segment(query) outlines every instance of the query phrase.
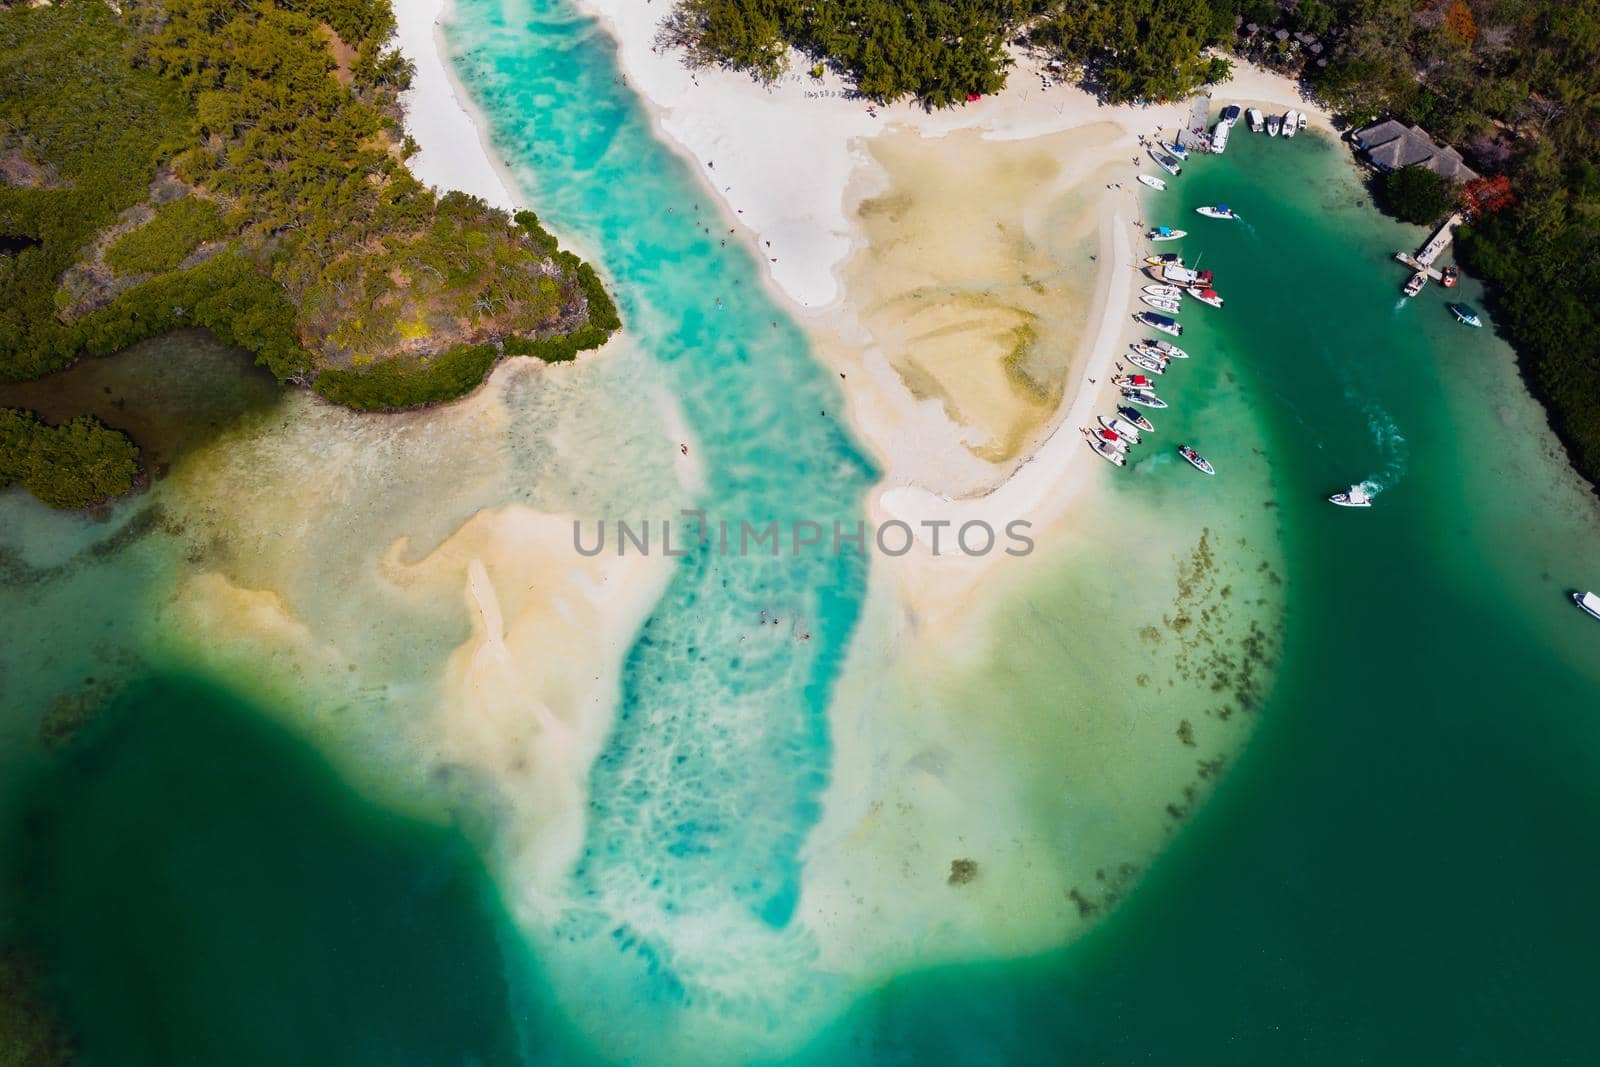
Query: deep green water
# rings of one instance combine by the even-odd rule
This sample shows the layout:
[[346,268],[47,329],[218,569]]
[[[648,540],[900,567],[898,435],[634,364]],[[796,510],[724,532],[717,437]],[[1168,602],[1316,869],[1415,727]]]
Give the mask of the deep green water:
[[[1455,325],[1436,286],[1401,308],[1392,250],[1419,245],[1423,231],[1382,221],[1366,203],[1338,146],[1237,136],[1225,158],[1193,163],[1168,197],[1147,204],[1149,218],[1190,230],[1184,253],[1216,271],[1226,309],[1188,311],[1185,347],[1236,372],[1270,415],[1267,440],[1242,440],[1204,408],[1164,419],[1213,459],[1225,494],[1230,460],[1264,448],[1272,471],[1289,561],[1286,643],[1278,682],[1250,748],[1206,807],[1120,910],[1084,942],[1037,960],[950,968],[900,980],[866,1001],[816,1043],[815,1062],[1116,1063],[1579,1063],[1593,1060],[1600,929],[1591,894],[1600,874],[1600,632],[1565,600],[1569,588],[1600,585],[1600,530],[1592,499],[1573,485],[1496,338]],[[1370,512],[1340,511],[1320,497],[1368,475],[1388,485]],[[1248,223],[1208,223],[1192,207],[1227,201]],[[1484,306],[1469,280],[1452,296]]]
[[[1560,1063],[1592,1059],[1600,932],[1590,899],[1600,876],[1600,630],[1564,600],[1569,587],[1600,587],[1600,530],[1592,500],[1571,482],[1497,339],[1453,324],[1437,288],[1402,306],[1392,251],[1423,236],[1373,214],[1336,145],[1239,135],[1224,159],[1196,161],[1148,216],[1192,231],[1183,251],[1216,271],[1228,308],[1185,313],[1194,366],[1173,369],[1155,446],[1115,479],[1113,495],[1163,504],[1177,524],[1197,487],[1276,514],[1286,556],[1286,625],[1276,681],[1249,749],[1130,897],[1088,939],[1044,956],[907,974],[854,1004],[793,1058],[814,1063]],[[73,749],[7,784],[25,786],[6,849],[8,933],[26,936],[44,954],[89,1063],[496,1063],[581,1061],[580,1047],[650,1047],[660,1003],[682,996],[670,967],[651,963],[628,1005],[605,976],[590,990],[546,978],[460,834],[365,807],[311,751],[214,686],[171,677],[137,686]],[[514,133],[522,168],[586,161],[576,180],[544,182],[557,222],[583,235],[621,279],[625,308],[640,332],[667,331],[686,258],[710,252],[667,227],[605,217],[618,167],[657,165],[676,195],[696,196],[682,166],[639,136],[639,114],[607,80],[609,52],[588,26],[541,7],[524,26],[494,7],[470,33],[479,77],[522,94],[528,110],[574,91],[598,102],[582,129]],[[593,863],[578,879],[596,892],[640,869],[663,875],[667,890],[630,899],[635,912],[714,899],[701,827],[680,837],[648,833],[636,766],[693,739],[649,678],[680,673],[682,650],[657,627],[631,660],[633,720],[620,728],[598,780]],[[793,857],[826,774],[827,739],[812,724],[837,647],[770,673],[814,687],[768,732],[737,736],[699,756],[711,786],[676,802],[711,813],[786,773],[772,820],[792,820],[747,867],[773,880],[727,887],[728,899],[776,925],[798,875]],[[721,394],[696,374],[739,375],[738,323],[767,338],[756,351],[782,397],[804,382],[798,335],[770,327],[758,296],[704,309],[659,357],[676,365],[699,432],[732,499],[782,499],[772,467],[740,463],[741,418],[780,419],[761,447],[783,436],[787,416],[755,393],[718,415]],[[841,455],[842,499],[864,474],[846,439],[819,418],[778,473],[818,485],[818,455]],[[668,609],[690,614],[729,577],[735,604],[760,602],[784,576],[719,574],[707,565],[680,580]],[[810,605],[849,631],[859,576],[843,572]],[[1325,494],[1369,476],[1384,485],[1375,509],[1347,513],[1325,504]],[[1180,436],[1205,451],[1220,473],[1206,484],[1169,454]],[[729,253],[714,269],[755,289],[755,264]],[[1228,201],[1246,221],[1208,223],[1192,207]],[[750,944],[723,942],[722,968],[737,977]],[[493,66],[494,48],[524,48],[526,65]],[[754,780],[736,757],[753,748],[764,756]],[[1265,460],[1271,478],[1229,478]],[[6,626],[24,632],[28,600]],[[774,738],[795,748],[774,761]]]

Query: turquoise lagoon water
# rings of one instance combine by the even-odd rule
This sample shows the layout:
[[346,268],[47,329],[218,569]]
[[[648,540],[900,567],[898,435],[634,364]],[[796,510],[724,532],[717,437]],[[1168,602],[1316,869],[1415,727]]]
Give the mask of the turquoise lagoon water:
[[[1598,864],[1600,638],[1562,598],[1569,585],[1600,586],[1594,504],[1566,474],[1493,332],[1455,327],[1436,289],[1405,305],[1389,253],[1421,236],[1373,215],[1336,147],[1241,136],[1222,160],[1197,160],[1151,217],[1192,231],[1184,251],[1218,272],[1227,310],[1186,315],[1194,366],[1174,369],[1157,440],[1106,491],[1124,515],[1225,516],[1218,538],[1268,527],[1285,542],[1285,626],[1254,742],[1134,891],[1088,938],[1050,954],[905,973],[822,1021],[834,998],[794,923],[802,844],[816,822],[832,759],[824,714],[864,598],[865,563],[848,558],[727,559],[704,549],[685,559],[627,659],[618,722],[594,768],[583,854],[555,930],[528,945],[457,831],[365,814],[318,760],[258,724],[236,696],[180,678],[136,687],[69,758],[29,763],[26,833],[12,831],[4,933],[25,935],[44,956],[88,1062],[705,1062],[708,1058],[837,1063],[1183,1062],[1578,1062],[1588,1048],[1600,928],[1588,912]],[[524,6],[465,0],[449,30],[460,72],[491,119],[496,142],[553,228],[576,237],[613,277],[634,342],[662,367],[707,474],[703,498],[712,520],[855,522],[874,473],[835,415],[841,400],[798,331],[760,290],[758,263],[721,237],[694,175],[652,136],[598,29],[554,0]],[[119,509],[108,527],[45,518],[11,494],[5,699],[15,709],[87,672],[120,682],[143,669],[120,636],[161,600],[187,546],[152,508]],[[1371,512],[1336,512],[1322,497],[1360,478],[1382,487]],[[90,622],[67,650],[25,624],[47,612]],[[1181,435],[1217,463],[1213,481],[1176,464],[1167,446]],[[763,1037],[793,1038],[791,1020],[822,1028],[796,1053],[776,1052]],[[1247,221],[1207,224],[1192,207],[1229,201]],[[714,1044],[685,1020],[704,1011],[722,1021]],[[1066,593],[1109,592],[1104,568]],[[724,635],[749,631],[749,654],[729,657]],[[1114,563],[1117,539],[1105,532],[1089,548]],[[474,504],[450,497],[442,530]],[[7,741],[22,735],[27,715],[6,718]]]

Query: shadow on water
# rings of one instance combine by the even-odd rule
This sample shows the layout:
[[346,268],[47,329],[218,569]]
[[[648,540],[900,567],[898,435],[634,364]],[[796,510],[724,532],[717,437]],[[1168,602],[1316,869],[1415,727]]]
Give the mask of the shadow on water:
[[147,468],[158,474],[182,454],[203,446],[250,414],[270,410],[283,393],[267,370],[255,366],[249,353],[223,344],[204,330],[183,330],[139,343],[110,357],[82,359],[68,369],[30,382],[0,383],[0,406],[23,407],[39,413],[47,422],[58,423],[86,413],[128,434],[141,448]]
[[528,1006],[525,956],[506,947],[516,937],[477,858],[457,830],[388,815],[359,799],[311,749],[222,688],[193,678],[168,675],[141,680],[41,767],[14,783],[0,864],[9,938],[38,959],[86,1064],[504,1064],[563,1060],[552,1023]]

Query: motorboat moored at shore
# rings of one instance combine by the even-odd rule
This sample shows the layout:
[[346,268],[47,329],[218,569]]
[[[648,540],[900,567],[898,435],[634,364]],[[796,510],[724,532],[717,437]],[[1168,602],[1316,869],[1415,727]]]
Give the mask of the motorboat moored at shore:
[[1408,279],[1403,288],[1403,292],[1406,297],[1415,297],[1427,283],[1428,279],[1427,273],[1423,271],[1417,271]]
[[1160,141],[1159,146],[1168,153],[1181,161],[1187,161],[1190,153],[1186,148],[1176,142]]
[[1297,110],[1290,110],[1285,114],[1282,127],[1283,136],[1291,138],[1303,127],[1303,115]]
[[1146,295],[1142,295],[1140,299],[1145,304],[1159,311],[1169,314],[1177,314],[1180,310],[1180,304],[1177,300],[1157,297]]
[[1125,389],[1147,392],[1153,392],[1157,384],[1151,379],[1142,374],[1125,374],[1112,378],[1113,383]]
[[1120,467],[1124,465],[1126,461],[1124,455],[1106,443],[1091,435],[1086,435],[1085,439],[1091,448],[1104,459],[1116,466]]
[[1213,206],[1203,206],[1196,209],[1197,213],[1205,217],[1223,220],[1232,220],[1240,217],[1225,203]]
[[1227,105],[1223,109],[1220,115],[1219,122],[1224,125],[1231,127],[1238,121],[1241,116],[1241,108],[1237,105]]
[[1152,391],[1146,391],[1124,388],[1121,394],[1130,404],[1153,409],[1164,409],[1169,406],[1162,400]]
[[1346,492],[1335,493],[1329,496],[1328,501],[1340,507],[1372,507],[1373,498],[1360,483],[1351,485]]
[[1127,454],[1133,443],[1109,428],[1102,427],[1094,431],[1095,437],[1125,455]]
[[1125,419],[1140,430],[1146,432],[1154,432],[1153,423],[1143,414],[1131,406],[1122,406],[1117,409],[1117,414],[1121,419]]
[[1281,117],[1274,115],[1266,118],[1266,131],[1270,137],[1278,137],[1281,127]]
[[1176,336],[1181,336],[1183,331],[1182,325],[1172,318],[1150,312],[1141,311],[1135,314],[1135,320],[1154,329]]
[[1185,291],[1189,296],[1206,305],[1220,309],[1225,302],[1213,288],[1189,287]]
[[1164,226],[1159,226],[1147,231],[1146,238],[1154,242],[1159,242],[1177,240],[1187,236],[1186,231],[1171,228]]
[[1171,357],[1156,347],[1154,343],[1148,340],[1132,343],[1129,348],[1134,352],[1145,355],[1155,360],[1166,361]]
[[1151,342],[1157,350],[1168,357],[1185,359],[1189,358],[1189,354],[1183,349],[1165,340],[1155,340]]
[[1296,130],[1301,131],[1306,129],[1308,125],[1308,118],[1305,113],[1296,111]]
[[1218,122],[1212,132],[1209,143],[1210,151],[1215,154],[1223,154],[1226,149],[1231,129],[1231,124],[1223,122]]
[[1172,285],[1157,285],[1153,284],[1141,287],[1143,292],[1152,296],[1170,299],[1178,298],[1181,294],[1182,290]]
[[1460,303],[1452,303],[1447,306],[1459,323],[1476,328],[1481,328],[1482,322],[1478,315],[1470,306]]
[[1453,265],[1442,268],[1440,284],[1445,288],[1451,288],[1455,286],[1459,279],[1459,268]]
[[1263,114],[1260,109],[1252,107],[1246,113],[1248,124],[1251,131],[1257,133],[1263,132],[1264,126],[1264,119]]
[[1154,374],[1161,375],[1165,370],[1165,360],[1142,352],[1133,352],[1126,357],[1130,363]]
[[1577,606],[1586,613],[1595,618],[1600,620],[1600,596],[1590,590],[1581,593],[1575,592],[1571,594],[1572,599]]
[[1215,471],[1211,464],[1193,448],[1184,444],[1178,446],[1178,452],[1184,459],[1197,469],[1208,475],[1214,475]]
[[1117,416],[1106,416],[1102,415],[1097,417],[1103,427],[1116,433],[1125,440],[1135,445],[1140,443],[1140,427],[1125,419]]
[[1149,155],[1158,167],[1175,177],[1181,173],[1181,167],[1177,159],[1153,147],[1149,149]]
[[1198,285],[1208,286],[1212,284],[1215,275],[1209,270],[1199,271],[1183,267],[1179,265],[1167,265],[1162,267],[1160,274],[1162,280],[1183,287]]
[[1181,266],[1183,262],[1182,254],[1175,253],[1160,253],[1146,257],[1144,262],[1150,265],[1159,267],[1174,266]]
[[1145,174],[1141,174],[1137,176],[1137,180],[1145,185],[1158,191],[1163,191],[1167,188],[1164,180]]

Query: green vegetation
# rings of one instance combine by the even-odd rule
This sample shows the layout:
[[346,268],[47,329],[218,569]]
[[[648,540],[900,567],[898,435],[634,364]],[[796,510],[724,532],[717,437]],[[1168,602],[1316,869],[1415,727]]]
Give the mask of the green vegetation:
[[86,415],[57,426],[48,426],[28,411],[0,407],[0,489],[19,483],[48,506],[64,509],[82,509],[99,504],[129,491],[139,474],[138,449],[127,436]]
[[175,269],[202,243],[224,237],[228,231],[218,207],[208,201],[190,196],[162,204],[157,208],[151,220],[121,236],[107,249],[104,257],[108,266],[118,274],[164,273]]
[[769,82],[786,71],[789,46],[839,70],[867,97],[888,102],[911,94],[930,106],[947,106],[1003,87],[1009,62],[1005,42],[1025,33],[1031,44],[1078,68],[1113,101],[1178,98],[1206,82],[1226,79],[1231,69],[1226,59],[1202,57],[1199,50],[1231,37],[1237,5],[1229,0],[853,0],[819,5],[806,0],[681,0],[665,28],[665,42],[685,47],[693,64],[732,66]]
[[1460,189],[1440,175],[1423,166],[1413,165],[1385,174],[1382,184],[1382,199],[1387,210],[1402,220],[1423,225],[1434,223],[1447,214],[1459,198]]
[[401,133],[398,95],[410,79],[410,65],[387,45],[394,23],[387,0],[125,0],[118,13],[99,0],[61,0],[46,7],[0,4],[0,233],[39,242],[0,260],[0,379],[23,380],[56,371],[82,355],[105,355],[176,327],[201,326],[250,351],[282,381],[314,386],[321,395],[367,409],[449,400],[473,389],[503,354],[562,360],[603,342],[621,323],[595,272],[542,231],[459,192],[437,196],[411,176],[404,159],[416,147]]

